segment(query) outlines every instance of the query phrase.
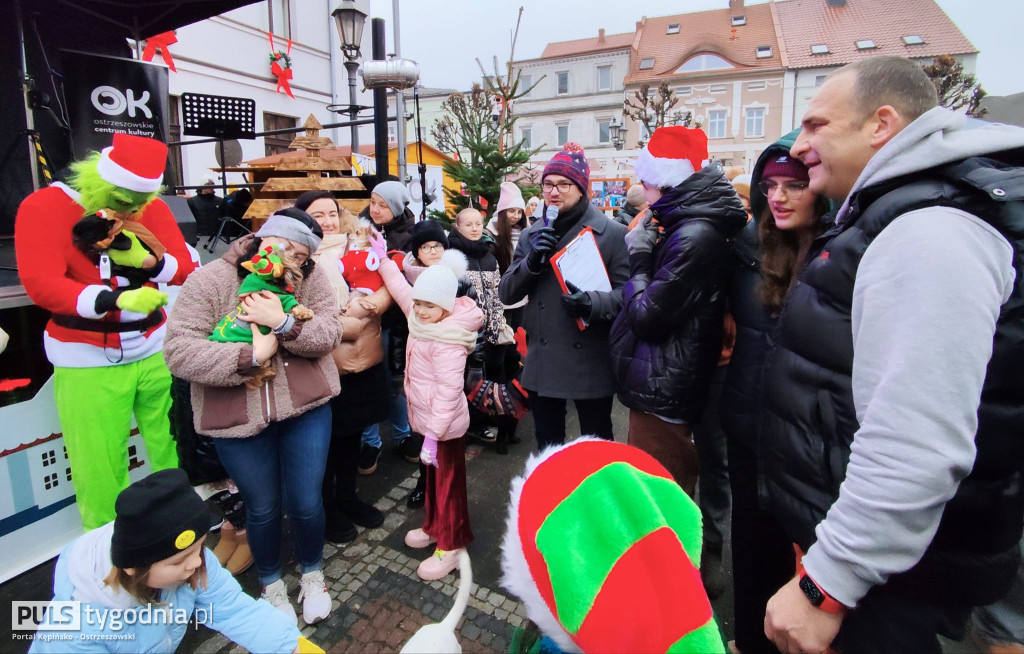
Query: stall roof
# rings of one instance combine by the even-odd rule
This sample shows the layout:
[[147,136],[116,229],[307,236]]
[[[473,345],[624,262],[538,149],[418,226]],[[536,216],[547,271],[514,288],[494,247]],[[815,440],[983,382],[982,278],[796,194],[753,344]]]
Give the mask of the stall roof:
[[30,3],[22,1],[23,9],[41,13],[48,17],[70,22],[85,30],[96,24],[102,24],[104,33],[114,30],[122,32],[125,37],[141,39],[184,26],[246,5],[253,4],[260,0],[36,0]]

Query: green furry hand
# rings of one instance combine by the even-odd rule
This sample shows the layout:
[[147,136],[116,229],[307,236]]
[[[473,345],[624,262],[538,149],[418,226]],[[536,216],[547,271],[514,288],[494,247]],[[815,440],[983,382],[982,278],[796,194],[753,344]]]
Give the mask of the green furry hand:
[[109,256],[112,262],[119,265],[135,268],[141,268],[149,252],[142,244],[138,237],[126,230],[121,232],[124,235],[131,241],[131,247],[127,250],[119,250],[112,248],[108,249]]
[[142,287],[121,293],[116,300],[116,304],[119,309],[131,311],[147,315],[159,308],[167,304],[168,298],[167,294],[150,287]]

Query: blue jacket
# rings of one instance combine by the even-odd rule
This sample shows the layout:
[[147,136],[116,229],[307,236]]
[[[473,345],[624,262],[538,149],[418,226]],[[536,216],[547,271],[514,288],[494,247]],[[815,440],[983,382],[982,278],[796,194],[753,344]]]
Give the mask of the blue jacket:
[[[170,653],[176,650],[198,610],[201,622],[252,652],[293,652],[301,634],[285,615],[263,600],[257,600],[244,593],[232,575],[223,569],[210,550],[204,549],[207,571],[207,588],[193,589],[187,584],[162,592],[160,605],[153,604],[149,612],[152,616],[163,612],[159,623],[143,625],[131,617],[132,611],[138,616],[147,610],[124,592],[115,593],[103,585],[103,579],[111,568],[109,555],[112,523],[86,534],[70,544],[59,556],[54,575],[54,601],[81,601],[81,631],[38,631],[29,651],[33,654],[76,652]],[[122,625],[112,624],[117,617]]]

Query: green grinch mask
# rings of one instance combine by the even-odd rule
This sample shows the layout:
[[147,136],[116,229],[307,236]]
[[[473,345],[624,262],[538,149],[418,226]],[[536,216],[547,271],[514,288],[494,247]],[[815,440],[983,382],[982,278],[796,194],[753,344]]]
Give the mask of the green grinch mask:
[[108,209],[117,213],[135,214],[141,212],[147,204],[157,197],[159,190],[150,193],[133,191],[119,187],[102,179],[98,171],[98,163],[102,154],[95,152],[83,160],[70,165],[73,172],[68,184],[82,195],[80,202],[88,214],[104,209]]

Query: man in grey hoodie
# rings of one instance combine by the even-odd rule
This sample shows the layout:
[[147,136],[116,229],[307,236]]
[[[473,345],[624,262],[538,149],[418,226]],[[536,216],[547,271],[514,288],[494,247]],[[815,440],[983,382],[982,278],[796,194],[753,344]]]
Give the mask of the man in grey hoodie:
[[809,167],[810,189],[841,203],[836,225],[812,246],[811,257],[781,316],[778,338],[766,369],[762,435],[770,506],[803,555],[794,578],[769,601],[764,629],[781,651],[940,651],[936,633],[961,638],[971,606],[993,602],[1008,590],[1019,560],[1016,544],[1022,529],[1024,434],[1024,295],[1020,283],[1024,246],[1024,171],[1001,161],[1024,153],[1024,129],[975,121],[937,106],[935,88],[916,64],[901,57],[874,57],[834,71],[809,106],[791,153]]

